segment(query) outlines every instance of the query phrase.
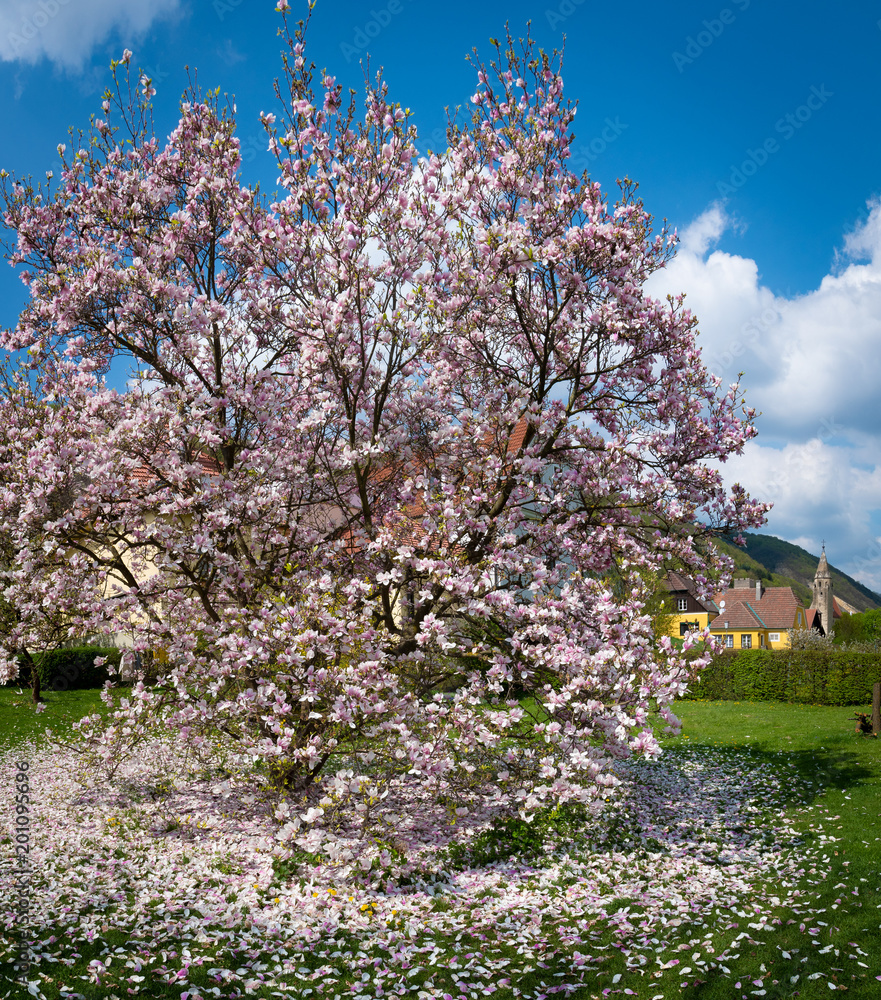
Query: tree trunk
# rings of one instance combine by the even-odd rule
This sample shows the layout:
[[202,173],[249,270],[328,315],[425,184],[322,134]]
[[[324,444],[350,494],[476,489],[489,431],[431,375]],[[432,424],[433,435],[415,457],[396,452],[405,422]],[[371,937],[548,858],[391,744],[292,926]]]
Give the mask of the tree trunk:
[[32,703],[37,704],[42,702],[41,688],[39,671],[30,653],[26,649],[21,652],[23,657],[30,669],[30,676],[32,692]]

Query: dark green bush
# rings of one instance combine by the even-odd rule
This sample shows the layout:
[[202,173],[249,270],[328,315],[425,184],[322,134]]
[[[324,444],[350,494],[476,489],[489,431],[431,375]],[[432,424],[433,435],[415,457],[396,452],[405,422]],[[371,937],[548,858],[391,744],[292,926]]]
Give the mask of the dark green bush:
[[715,658],[691,686],[688,698],[715,700],[777,700],[786,702],[831,705],[867,704],[871,702],[873,684],[881,680],[881,654],[835,649],[774,650],[752,649],[725,651]]
[[518,817],[495,817],[488,828],[470,838],[467,843],[452,843],[439,854],[440,860],[454,870],[462,870],[467,867],[480,867],[506,860],[512,857],[529,858],[545,852],[546,846],[556,838],[562,837],[571,840],[583,831],[588,822],[588,813],[580,803],[565,803],[560,805],[541,808],[534,813],[528,822]]
[[[41,689],[58,691],[79,689],[100,688],[109,679],[108,668],[111,664],[118,670],[121,653],[120,649],[95,646],[82,646],[57,649],[33,655],[33,659],[39,674]],[[21,660],[20,683],[26,684],[30,683],[30,670],[28,664]],[[106,657],[107,663],[99,667],[94,666],[95,657]],[[117,675],[113,679],[118,681]]]
[[875,609],[861,613],[853,614],[844,614],[835,624],[833,639],[836,645],[848,643],[878,643],[881,638],[881,609]]

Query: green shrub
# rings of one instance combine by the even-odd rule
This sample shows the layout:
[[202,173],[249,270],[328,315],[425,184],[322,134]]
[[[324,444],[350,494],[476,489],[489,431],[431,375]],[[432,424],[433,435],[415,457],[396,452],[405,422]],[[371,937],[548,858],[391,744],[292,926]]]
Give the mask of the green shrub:
[[[33,655],[35,666],[38,671],[41,687],[45,690],[61,691],[65,690],[99,688],[109,679],[108,667],[111,663],[118,670],[121,654],[120,649],[95,646],[82,646],[57,649]],[[30,683],[30,671],[28,665],[21,659],[20,683]],[[99,667],[94,666],[95,657],[106,657],[107,663]]]
[[487,829],[469,838],[468,843],[453,843],[439,853],[439,859],[454,870],[488,865],[516,857],[526,859],[543,853],[554,839],[574,839],[583,831],[588,822],[588,814],[584,806],[578,803],[566,803],[539,809],[527,821],[517,817],[495,817]]
[[833,641],[838,645],[849,643],[878,643],[881,638],[881,609],[874,609],[863,613],[849,614],[843,614],[839,620],[835,622]]
[[765,649],[725,651],[717,656],[691,686],[688,698],[713,700],[778,701],[824,705],[846,705],[871,703],[873,684],[881,680],[881,654],[838,649],[765,650]]

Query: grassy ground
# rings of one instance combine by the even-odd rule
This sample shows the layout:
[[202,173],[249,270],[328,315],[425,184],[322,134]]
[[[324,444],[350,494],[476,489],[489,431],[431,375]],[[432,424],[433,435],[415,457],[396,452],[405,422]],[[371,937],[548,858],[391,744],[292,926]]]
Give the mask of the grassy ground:
[[[809,808],[797,809],[797,822],[807,846],[829,840],[830,876],[821,884],[806,887],[819,907],[826,910],[823,926],[806,949],[800,921],[779,927],[775,934],[777,956],[768,965],[769,976],[783,983],[798,973],[799,984],[766,995],[811,997],[828,995],[830,984],[846,987],[852,996],[881,998],[881,983],[876,979],[881,967],[881,740],[856,736],[851,715],[871,709],[742,702],[683,702],[676,708],[684,723],[681,737],[667,740],[668,749],[687,747],[747,748],[756,760],[769,759],[793,765],[805,784],[816,790]],[[853,944],[864,953],[865,979],[852,982],[833,970],[844,965],[842,956],[856,954]],[[718,984],[687,996],[728,997],[731,983]],[[826,974],[805,982],[806,977],[819,971]],[[751,995],[753,985],[742,994]]]
[[48,690],[43,693],[45,708],[41,713],[37,713],[32,706],[30,689],[9,685],[0,687],[0,751],[20,745],[29,739],[42,737],[48,727],[62,737],[72,724],[84,716],[103,709],[99,690],[77,690],[62,692]]
[[[804,908],[779,907],[757,923],[747,904],[731,913],[730,929],[708,944],[702,921],[676,928],[682,973],[670,967],[641,976],[614,958],[613,937],[606,943],[612,954],[596,987],[581,988],[570,995],[579,1000],[619,995],[658,1000],[714,1000],[797,997],[812,1000],[838,990],[868,1000],[881,996],[881,787],[881,740],[858,738],[853,732],[852,709],[755,703],[684,702],[678,708],[684,723],[682,735],[664,742],[671,757],[686,761],[708,752],[729,756],[733,767],[757,769],[767,765],[793,776],[791,797],[784,804],[797,825],[807,856],[822,862],[806,865],[800,885]],[[38,716],[26,703],[28,692],[0,688],[0,750],[10,748],[50,727],[60,734],[75,718],[100,706],[97,691],[48,693],[46,710]],[[87,982],[88,962],[117,949],[119,954],[137,954],[138,945],[111,928],[91,945],[78,942],[80,960],[65,971],[66,984],[88,1000],[122,999],[126,990]],[[438,968],[448,967],[458,959],[466,970],[477,953],[505,952],[504,934],[479,939],[469,934],[424,942]],[[318,967],[308,945],[288,944],[301,966],[301,977],[286,972],[277,978],[288,985],[285,991],[255,983],[247,993],[256,996],[316,996],[304,977]],[[363,937],[352,937],[351,950],[338,938],[338,986],[329,998],[359,995],[360,973],[347,975],[346,963],[366,946]],[[511,1000],[521,994],[537,996],[539,977],[553,975],[553,959],[550,967],[498,986],[494,1000]],[[148,981],[139,986],[141,996],[181,998],[181,987]],[[418,998],[423,977],[403,972],[400,989],[388,988],[385,996],[403,995],[402,990]],[[711,968],[698,978],[687,968],[701,952],[701,964],[714,961],[728,970],[724,976]],[[452,1000],[487,994],[485,990],[474,992],[456,975],[457,988],[444,995]],[[238,959],[232,948],[217,948],[216,964],[233,968]],[[201,983],[206,1000],[215,981],[193,970],[189,988]],[[267,956],[270,969],[279,952],[278,941]],[[167,959],[170,970],[179,964],[172,951]],[[46,997],[65,995],[47,988]]]

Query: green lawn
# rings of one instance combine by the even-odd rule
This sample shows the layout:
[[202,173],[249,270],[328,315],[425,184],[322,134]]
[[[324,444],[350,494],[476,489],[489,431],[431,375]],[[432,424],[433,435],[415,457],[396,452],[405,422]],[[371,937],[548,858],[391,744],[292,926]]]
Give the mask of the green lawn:
[[[579,1000],[621,995],[650,1000],[716,1000],[797,997],[811,1000],[839,990],[867,1000],[881,997],[881,752],[881,741],[855,736],[852,709],[758,703],[681,702],[677,710],[684,723],[681,736],[663,741],[670,758],[684,764],[711,755],[744,772],[790,774],[792,784],[757,806],[756,821],[772,823],[783,808],[793,818],[807,858],[795,903],[751,907],[747,899],[711,923],[706,910],[694,919],[670,920],[676,926],[664,932],[665,959],[681,953],[681,962],[635,970],[616,957],[615,935],[598,924],[590,935],[601,973],[595,984],[567,994]],[[389,978],[384,996],[472,998],[491,994],[497,1000],[543,996],[541,981],[565,984],[571,954],[557,921],[545,937],[548,947],[537,967],[517,974],[489,992],[451,970],[472,968],[481,955],[510,958],[512,971],[525,961],[501,930],[478,924],[479,901],[443,896],[430,904],[434,917],[455,906],[471,907],[457,937],[433,932],[417,923],[402,924],[397,944],[372,945],[369,932],[339,933],[321,959],[309,943],[281,939],[266,943],[265,965],[248,955],[248,968],[276,969],[275,985],[252,982],[245,994],[229,983],[222,996],[358,997],[379,995],[363,984],[374,961],[395,970],[394,958],[409,940],[420,954],[431,952],[431,966],[417,975],[404,963],[399,982]],[[48,725],[60,734],[79,716],[100,707],[97,691],[48,693],[46,709],[39,715],[27,704],[28,692],[0,688],[0,753],[40,735]],[[76,942],[76,961],[64,970],[65,985],[89,1000],[123,1000],[126,986],[89,982],[88,963],[113,953],[137,963],[147,945],[110,926],[99,938]],[[225,929],[216,943],[201,950],[215,953],[207,963],[233,968],[244,963]],[[189,970],[191,996],[209,998],[216,982],[195,966]],[[143,980],[138,995],[181,998],[182,987],[155,981]],[[172,940],[162,945],[163,976],[172,976],[181,963]],[[560,877],[546,889],[554,899],[564,900],[571,885]],[[418,992],[431,975],[442,992]],[[47,999],[66,995],[46,983]],[[313,980],[316,975],[336,983],[330,990]],[[691,970],[697,956],[708,971]],[[536,879],[541,879],[542,861],[536,859]],[[628,919],[637,924],[636,903]],[[284,892],[284,878],[271,892]],[[485,888],[487,906],[495,892]],[[555,914],[553,903],[543,916]]]
[[30,739],[41,739],[47,729],[51,729],[62,738],[73,723],[84,716],[105,709],[98,690],[78,690],[59,692],[49,690],[43,692],[45,707],[41,713],[36,712],[32,704],[30,689],[8,685],[0,687],[0,751],[18,746]]
[[[870,706],[855,708],[751,702],[690,702],[680,702],[676,710],[683,721],[682,736],[665,741],[668,748],[703,746],[723,748],[748,748],[755,760],[769,759],[792,765],[816,794],[808,807],[796,810],[806,844],[815,844],[821,837],[836,838],[829,845],[831,873],[824,883],[808,887],[814,898],[827,912],[823,928],[805,964],[804,934],[797,931],[798,923],[778,929],[776,943],[780,952],[800,951],[789,961],[777,958],[767,966],[783,982],[801,963],[816,971],[843,965],[841,959],[851,941],[868,955],[861,960],[870,967],[863,983],[839,979],[853,997],[881,998],[881,983],[874,978],[881,972],[881,740],[856,736],[851,718],[858,711],[870,711]],[[824,996],[831,992],[823,977],[778,995]],[[722,998],[731,994],[710,988],[694,996]],[[823,955],[817,954],[830,943],[834,947]]]

